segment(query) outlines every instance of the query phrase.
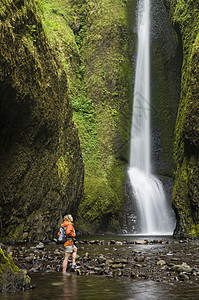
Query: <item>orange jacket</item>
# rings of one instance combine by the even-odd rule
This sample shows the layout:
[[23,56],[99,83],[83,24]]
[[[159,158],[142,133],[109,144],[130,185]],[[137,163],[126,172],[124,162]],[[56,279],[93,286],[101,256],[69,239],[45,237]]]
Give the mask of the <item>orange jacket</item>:
[[75,231],[72,223],[68,221],[64,220],[64,221],[61,225],[61,227],[66,226],[66,234],[67,238],[71,238],[71,240],[70,241],[66,241],[64,244],[64,246],[72,246],[74,243],[72,239],[73,238],[75,237]]

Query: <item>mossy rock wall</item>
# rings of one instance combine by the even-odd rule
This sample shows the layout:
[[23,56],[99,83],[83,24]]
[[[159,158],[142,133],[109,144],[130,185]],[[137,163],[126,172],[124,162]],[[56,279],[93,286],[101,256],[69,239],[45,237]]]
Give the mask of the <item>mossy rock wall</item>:
[[[89,232],[121,229],[124,213],[124,185],[128,163],[133,94],[132,81],[136,49],[135,16],[137,1],[131,0],[98,0],[94,1],[80,0],[39,0],[23,1],[1,0],[1,46],[0,50],[1,136],[0,151],[1,167],[0,191],[1,235],[10,233],[9,239],[14,239],[19,237],[33,239],[53,238],[62,215],[68,211],[74,214],[78,213],[78,228]],[[190,1],[186,4],[182,1],[163,1],[152,0],[153,23],[152,28],[152,124],[154,173],[171,177],[173,168],[172,149],[174,126],[179,99],[180,69],[183,58],[181,94],[181,102],[177,121],[174,158],[175,166],[175,183],[173,201],[178,220],[176,232],[191,220],[197,220],[198,204],[196,194],[197,154],[198,148],[195,125],[196,119],[196,101],[197,87],[196,82],[197,68],[193,69],[193,65],[197,66],[198,41],[197,36],[197,5]],[[177,35],[170,25],[166,8],[170,10]],[[184,179],[186,183],[181,202],[176,200],[182,192],[180,185]],[[186,207],[190,207],[188,215],[181,217],[179,212]],[[193,233],[198,221],[194,221],[190,229]],[[195,21],[190,23],[193,15]]]
[[154,173],[172,179],[173,173],[173,149],[175,125],[178,107],[180,99],[180,85],[181,75],[182,53],[181,46],[178,42],[177,35],[171,24],[169,17],[169,11],[167,10],[167,6],[164,0],[152,0],[151,3],[151,106],[152,146],[152,165]]
[[[124,184],[129,155],[128,150],[129,146],[132,108],[132,61],[131,59],[134,45],[132,40],[136,1],[107,0],[90,2],[87,9],[85,34],[83,38],[82,49],[82,64],[84,67],[84,74],[83,78],[86,89],[86,97],[92,100],[93,109],[91,122],[94,122],[91,130],[92,138],[87,141],[84,134],[80,138],[82,142],[85,155],[85,191],[83,200],[80,205],[80,209],[79,214],[83,223],[88,222],[95,225],[96,230],[114,230],[121,229],[122,219],[125,213],[124,206]],[[89,133],[89,128],[85,130]]]
[[52,1],[37,0],[36,2],[40,12],[46,33],[68,72],[69,95],[72,102],[74,119],[78,127],[83,159],[85,164],[85,171],[84,194],[80,204],[78,216],[78,228],[90,232],[98,231],[116,230],[120,227],[124,213],[124,194],[123,185],[125,180],[126,168],[128,164],[128,147],[130,132],[132,103],[132,65],[131,58],[133,49],[132,40],[132,34],[136,1],[130,0],[126,1],[120,0],[104,0],[88,1],[84,0]]
[[0,215],[1,237],[11,240],[20,239],[32,240],[39,239],[49,239],[56,236],[59,223],[66,212],[77,213],[78,206],[83,190],[84,167],[81,155],[77,129],[72,120],[72,109],[68,94],[68,88],[66,70],[46,36],[34,1],[21,1],[1,0],[0,21],[0,127],[1,134],[0,145]]
[[31,287],[30,284],[31,280],[26,271],[24,270],[20,270],[14,263],[11,256],[4,252],[0,246],[0,293],[17,292],[21,290],[29,289]]
[[174,233],[176,237],[199,237],[199,162],[198,158],[199,148],[199,89],[199,18],[199,5],[198,1],[187,0],[189,1],[172,0],[170,10],[172,22],[178,35],[178,42],[182,44],[183,52],[182,77],[181,84],[181,98],[178,113],[175,132],[174,154],[175,172],[174,174],[175,178],[173,193],[173,206],[175,210],[177,218],[177,225]]

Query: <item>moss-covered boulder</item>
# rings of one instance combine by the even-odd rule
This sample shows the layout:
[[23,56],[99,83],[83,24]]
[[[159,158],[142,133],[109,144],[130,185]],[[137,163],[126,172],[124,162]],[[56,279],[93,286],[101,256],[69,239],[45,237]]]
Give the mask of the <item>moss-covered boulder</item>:
[[175,236],[190,237],[199,237],[199,162],[198,158],[199,148],[199,79],[199,6],[198,1],[194,1],[190,0],[186,1],[178,0],[171,0],[171,15],[172,21],[178,35],[178,41],[182,44],[183,54],[182,76],[181,85],[181,96],[176,125],[174,151],[175,175],[175,180],[173,192],[173,206],[175,210],[177,218],[177,225],[175,231]]
[[31,280],[26,271],[24,270],[20,270],[14,263],[12,259],[8,254],[4,253],[0,246],[0,293],[16,292],[20,290],[22,290],[29,289]]
[[31,240],[52,238],[57,232],[57,226],[63,214],[67,212],[76,213],[83,190],[84,167],[81,155],[77,129],[72,120],[72,109],[68,94],[68,85],[66,70],[56,52],[46,36],[34,0],[23,1],[1,0],[0,21],[0,128],[1,135],[0,144],[0,235],[10,240],[21,239],[27,239]]

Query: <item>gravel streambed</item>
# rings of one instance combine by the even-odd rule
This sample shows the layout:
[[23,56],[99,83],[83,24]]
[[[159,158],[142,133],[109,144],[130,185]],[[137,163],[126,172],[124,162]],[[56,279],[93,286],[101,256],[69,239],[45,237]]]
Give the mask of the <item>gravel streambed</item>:
[[[159,282],[167,282],[172,285],[177,282],[188,282],[194,285],[199,285],[199,240],[171,240],[163,239],[155,240],[149,239],[133,240],[115,240],[117,239],[107,240],[98,239],[90,240],[85,239],[83,240],[79,239],[75,242],[78,249],[77,263],[80,269],[74,270],[70,270],[70,262],[68,272],[75,272],[80,276],[88,276],[95,275],[109,277],[128,277],[132,279],[138,279],[143,280],[147,279]],[[62,263],[64,255],[64,250],[63,246],[53,241],[47,241],[45,242],[39,242],[32,244],[23,244],[11,246],[2,246],[12,256],[15,263],[19,268],[27,270],[28,274],[39,272],[40,274],[44,274],[53,272],[62,273]]]

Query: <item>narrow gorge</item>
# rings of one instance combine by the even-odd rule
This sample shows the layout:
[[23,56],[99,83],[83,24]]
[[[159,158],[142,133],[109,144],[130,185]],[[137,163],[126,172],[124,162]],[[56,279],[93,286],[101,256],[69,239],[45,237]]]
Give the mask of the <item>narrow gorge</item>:
[[[0,112],[1,132],[0,157],[1,161],[0,198],[0,232],[2,240],[19,241],[49,240],[55,237],[63,214],[69,211],[74,214],[78,231],[86,233],[105,232],[120,232],[124,229],[128,230],[129,196],[126,172],[129,165],[130,137],[136,52],[137,48],[136,19],[137,2],[132,0],[104,0],[100,1],[74,0],[43,1],[39,0],[1,0],[0,21]],[[151,38],[151,82],[152,114],[151,119],[153,172],[160,178],[163,183],[168,201],[172,202],[176,217],[177,223],[174,233],[175,237],[197,237],[199,232],[198,217],[199,208],[198,193],[198,32],[198,4],[194,1],[167,0],[163,1],[151,0],[151,12],[153,16]]]
[[[135,103],[136,63],[138,48],[137,21],[140,1],[126,0],[0,0],[0,198],[0,291],[7,292],[30,288],[30,279],[26,271],[21,271],[15,266],[12,257],[14,246],[37,242],[37,247],[45,247],[44,243],[53,243],[64,215],[70,212],[74,217],[77,234],[135,234],[138,216],[135,209],[135,201],[127,173],[130,164],[131,138],[132,114],[137,112],[132,108]],[[149,86],[150,102],[150,141],[149,162],[148,174],[155,174],[163,185],[167,202],[174,209],[173,218],[176,222],[172,238],[183,239],[197,239],[199,235],[199,165],[198,161],[199,143],[199,2],[191,0],[150,0],[150,75]],[[135,160],[135,150],[132,151],[131,160]],[[145,245],[145,241],[135,241],[140,245]],[[198,280],[197,274],[194,270],[194,280]],[[132,179],[133,183],[138,180],[137,176]],[[158,232],[154,226],[152,231]],[[139,153],[145,147],[141,146]]]

